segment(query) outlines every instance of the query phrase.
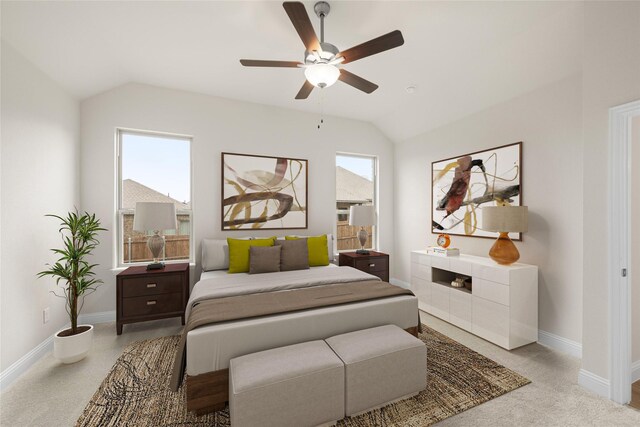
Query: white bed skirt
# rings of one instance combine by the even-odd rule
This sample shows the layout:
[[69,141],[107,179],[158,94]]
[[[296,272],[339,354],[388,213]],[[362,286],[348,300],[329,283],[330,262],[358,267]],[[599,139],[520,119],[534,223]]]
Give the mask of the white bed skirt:
[[231,358],[255,352],[297,343],[326,338],[343,333],[390,324],[406,329],[417,326],[418,320],[418,301],[416,297],[404,295],[395,297],[322,308],[287,314],[280,314],[239,321],[234,321],[201,327],[188,332],[186,374],[193,376],[228,368]]

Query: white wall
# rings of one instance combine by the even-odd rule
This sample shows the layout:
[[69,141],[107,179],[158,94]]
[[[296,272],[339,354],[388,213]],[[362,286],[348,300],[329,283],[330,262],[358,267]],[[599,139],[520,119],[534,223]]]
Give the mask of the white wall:
[[632,208],[631,221],[632,232],[631,241],[631,257],[632,298],[632,362],[640,362],[640,115],[634,118],[632,125],[632,153],[631,170],[632,174],[631,193],[633,196],[631,200],[631,210]]
[[[431,195],[431,162],[523,140],[522,186],[523,204],[529,206],[529,230],[516,245],[521,254],[521,262],[539,265],[539,328],[576,342],[582,341],[582,206],[581,75],[576,75],[550,85],[404,142],[398,145],[395,156],[395,201],[398,211],[395,224],[396,240],[395,257],[396,277],[405,281],[410,281],[410,251],[436,244],[430,229]],[[452,246],[460,248],[464,254],[487,256],[493,241],[489,239],[452,236]]]
[[583,272],[584,281],[583,348],[582,369],[605,379],[609,377],[609,305],[606,261],[608,193],[607,189],[608,129],[608,108],[640,99],[640,2],[585,2],[585,27],[583,77],[583,126],[584,140],[583,165],[584,221],[583,225],[584,245]]
[[[63,300],[48,293],[55,287],[52,279],[37,279],[36,274],[45,268],[45,263],[56,260],[49,248],[61,246],[57,220],[43,217],[48,213],[64,214],[79,204],[78,164],[79,148],[79,103],[8,45],[2,41],[1,83],[2,87],[1,102],[2,141],[1,154],[1,269],[0,277],[1,339],[2,343],[0,368],[4,370],[51,335],[68,321]],[[44,325],[42,310],[50,306],[50,322]]]
[[115,207],[115,128],[120,127],[193,135],[193,203],[196,256],[200,255],[201,238],[249,235],[275,235],[273,231],[220,232],[220,155],[221,151],[294,157],[309,159],[309,234],[332,232],[335,222],[335,153],[339,151],[379,155],[379,217],[380,225],[379,248],[384,251],[393,251],[393,145],[370,123],[325,116],[323,128],[317,129],[320,116],[301,112],[139,84],[129,84],[83,101],[81,105],[81,133],[82,141],[81,192],[83,209],[96,213],[110,231],[97,251],[97,261],[100,265],[99,275],[106,283],[87,301],[86,312],[101,312],[115,309],[115,273],[109,270],[115,265],[114,211]]

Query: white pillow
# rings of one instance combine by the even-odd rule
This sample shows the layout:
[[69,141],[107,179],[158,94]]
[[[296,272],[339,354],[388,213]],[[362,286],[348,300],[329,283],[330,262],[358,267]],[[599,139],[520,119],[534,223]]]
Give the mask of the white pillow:
[[[226,239],[202,239],[202,271],[224,270],[229,268],[229,247]],[[237,239],[248,240],[253,239],[250,237],[246,237]]]
[[334,259],[334,239],[332,234],[327,234],[327,241],[328,251],[329,261],[331,264]]
[[229,248],[226,240],[210,239],[202,239],[202,270],[205,271],[229,269]]

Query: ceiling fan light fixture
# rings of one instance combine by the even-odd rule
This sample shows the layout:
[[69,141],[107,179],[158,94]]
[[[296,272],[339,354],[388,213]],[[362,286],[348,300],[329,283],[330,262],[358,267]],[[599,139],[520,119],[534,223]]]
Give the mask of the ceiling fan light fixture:
[[333,85],[338,79],[340,75],[339,69],[333,65],[322,63],[311,65],[305,68],[305,77],[310,83],[316,87],[323,88]]

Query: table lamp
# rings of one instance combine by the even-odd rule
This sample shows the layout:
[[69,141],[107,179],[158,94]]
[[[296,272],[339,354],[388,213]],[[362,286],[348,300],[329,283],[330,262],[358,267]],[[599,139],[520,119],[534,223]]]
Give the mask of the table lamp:
[[528,228],[528,207],[524,206],[488,206],[482,208],[482,229],[486,231],[491,231],[498,232],[499,236],[489,252],[490,257],[499,264],[505,265],[509,265],[515,262],[519,259],[520,255],[516,247],[509,237],[508,232],[526,232]]
[[370,252],[364,248],[368,238],[368,234],[364,227],[367,226],[371,226],[375,225],[376,214],[374,206],[366,205],[368,206],[361,205],[356,206],[351,206],[349,216],[349,226],[360,226],[361,228],[357,235],[358,238],[361,245],[360,249],[355,252],[358,254],[368,255]]
[[150,202],[137,202],[135,210],[133,230],[143,232],[153,231],[154,233],[148,240],[148,245],[153,257],[153,262],[147,265],[147,270],[154,270],[164,268],[164,263],[160,262],[159,258],[165,244],[164,239],[158,234],[164,230],[177,229],[176,212],[174,203]]

